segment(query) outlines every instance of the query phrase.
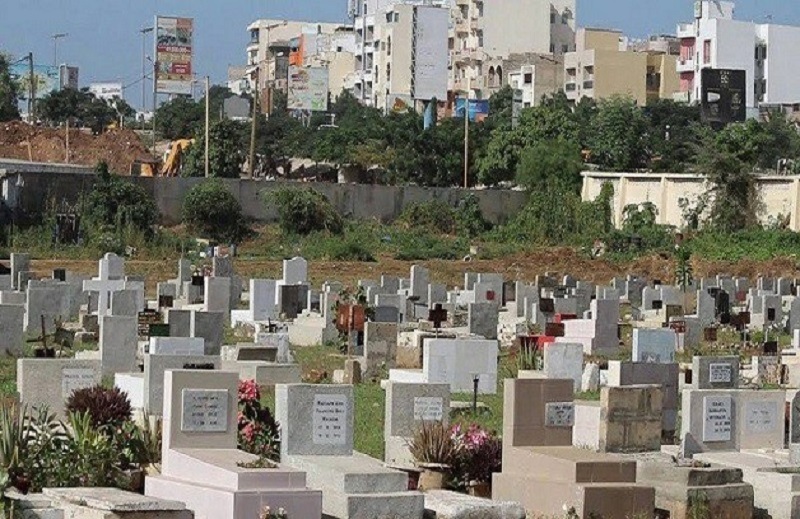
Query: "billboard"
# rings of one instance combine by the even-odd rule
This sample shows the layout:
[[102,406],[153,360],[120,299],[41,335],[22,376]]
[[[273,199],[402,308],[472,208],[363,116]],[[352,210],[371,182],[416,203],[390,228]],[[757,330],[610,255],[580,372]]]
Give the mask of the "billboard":
[[724,125],[734,122],[740,122],[746,120],[746,71],[742,70],[720,69],[712,69],[704,68],[701,72],[701,113],[704,121],[718,125]]
[[91,83],[88,90],[99,99],[107,101],[111,101],[115,98],[123,99],[123,84],[118,82],[104,82],[100,83]]
[[[33,70],[33,81],[35,88],[35,99],[40,99],[54,91],[59,91],[61,88],[61,68],[57,66],[41,65],[34,65]],[[29,96],[31,85],[30,67],[28,63],[18,63],[9,66],[9,71],[12,81],[16,82],[18,86],[20,100],[27,100]]]
[[386,113],[406,113],[413,110],[414,106],[414,102],[411,96],[403,94],[391,94],[387,96],[386,105]]
[[193,19],[189,18],[163,17],[156,17],[156,47],[155,52],[157,65],[156,70],[156,89],[157,93],[191,95],[193,75],[192,63],[193,53]]
[[[469,117],[470,121],[481,122],[489,115],[489,100],[485,100],[469,99]],[[454,117],[459,118],[463,118],[465,109],[465,98],[456,98],[455,113]]]
[[448,44],[450,17],[450,11],[446,8],[420,5],[415,7],[414,43],[415,47],[415,56],[413,68],[413,98],[419,100],[446,99],[448,87],[448,71],[449,53]]
[[328,111],[328,68],[316,67],[304,68],[290,65],[288,73],[288,93],[287,106],[288,110],[323,111]]

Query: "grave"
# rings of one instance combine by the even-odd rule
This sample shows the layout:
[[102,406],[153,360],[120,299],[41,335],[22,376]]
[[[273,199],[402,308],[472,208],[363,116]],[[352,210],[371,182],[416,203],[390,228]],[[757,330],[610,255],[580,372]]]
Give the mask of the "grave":
[[107,253],[99,262],[98,277],[83,282],[83,290],[86,292],[92,292],[97,294],[97,315],[100,317],[107,315],[109,311],[110,296],[112,292],[125,289],[124,270],[124,260],[113,253]]
[[151,337],[149,340],[148,353],[152,355],[204,355],[205,346],[203,338],[175,337]]
[[172,337],[190,337],[193,310],[186,310],[176,309],[172,309],[168,309],[166,313],[167,317],[167,321],[169,328],[169,335]]
[[462,392],[473,393],[476,378],[478,377],[478,394],[495,394],[497,386],[497,365],[498,341],[461,339],[424,339],[422,371],[410,380],[404,378],[403,370],[390,370],[390,380],[411,382],[446,383],[450,385],[451,391],[457,393]]
[[565,334],[563,338],[558,338],[555,342],[580,343],[584,345],[584,353],[589,355],[606,354],[615,354],[619,349],[618,327],[619,317],[619,301],[611,300],[592,300],[590,307],[591,318],[585,319],[565,320]]
[[53,333],[55,329],[55,320],[69,321],[73,316],[70,295],[70,284],[52,281],[35,282],[31,281],[26,292],[24,328],[27,333],[41,334],[42,320],[43,315],[46,333]]
[[398,327],[396,323],[389,323],[365,322],[364,345],[364,354],[362,364],[363,371],[366,378],[378,377],[383,369],[392,369],[395,365],[397,347]]
[[219,355],[223,340],[224,334],[225,314],[220,312],[209,312],[193,311],[191,315],[190,328],[190,337],[201,338],[205,340],[205,355]]
[[449,422],[450,398],[450,387],[446,384],[407,384],[388,381],[386,387],[384,434],[385,455],[384,459],[388,465],[395,467],[412,468],[416,465],[409,449],[409,443],[418,429],[425,423],[441,422],[446,426]]
[[638,328],[633,330],[633,347],[632,358],[633,362],[637,362],[665,364],[670,364],[675,362],[676,345],[676,334],[673,330],[668,328],[662,329],[652,329]]
[[94,360],[59,359],[28,359],[17,359],[17,375],[16,380],[20,403],[30,406],[47,406],[50,412],[61,418],[65,417],[64,412],[66,399],[76,390],[90,387],[101,384],[102,374],[100,361]]
[[137,317],[139,310],[138,300],[139,292],[135,290],[125,289],[124,289],[111,292],[110,305],[110,314],[116,316]]
[[659,364],[622,361],[608,361],[607,383],[609,387],[619,387],[655,384],[662,388],[662,436],[666,442],[670,442],[676,433],[679,402],[679,378],[680,370],[678,364]]
[[409,297],[415,298],[419,303],[427,304],[428,290],[428,286],[430,283],[430,275],[427,268],[417,265],[413,265],[410,270],[410,280],[411,286],[410,288]]
[[6,493],[10,503],[9,508],[16,510],[14,516],[27,519],[140,519],[145,517],[155,519],[193,519],[194,515],[180,502],[145,497],[133,492],[124,491],[116,488],[101,488],[79,487],[75,488],[45,488],[41,493],[21,494],[12,489]]
[[323,511],[326,515],[341,519],[371,519],[379,517],[391,517],[395,519],[421,519],[425,501],[421,493],[408,491],[408,477],[405,473],[386,468],[383,463],[353,450],[353,435],[354,411],[352,386],[333,386],[294,384],[276,386],[276,419],[281,425],[281,461],[307,473],[309,485],[323,491]]
[[24,332],[23,326],[24,318],[24,307],[20,306],[5,304],[0,304],[0,354],[8,356],[18,357],[23,354]]
[[550,379],[569,379],[573,381],[574,385],[574,391],[579,392],[581,388],[581,383],[583,371],[583,347],[581,344],[559,343],[551,343],[544,346],[543,363],[543,371],[545,376]]
[[13,289],[23,291],[25,290],[25,286],[20,284],[20,274],[25,273],[30,271],[30,255],[26,253],[11,253],[10,256],[11,284]]
[[195,513],[195,519],[248,519],[258,517],[265,506],[285,509],[289,517],[320,519],[322,514],[322,496],[320,491],[308,489],[304,472],[288,468],[285,463],[271,468],[246,468],[242,465],[255,462],[259,457],[237,450],[237,392],[238,378],[235,373],[185,370],[166,370],[164,378],[164,392],[162,470],[160,475],[147,477],[145,481],[145,495],[180,500]]
[[204,284],[204,311],[209,312],[222,313],[226,323],[230,323],[231,299],[231,294],[232,286],[230,278],[216,277],[206,277]]
[[572,447],[572,432],[574,423],[573,382],[565,380],[528,379],[505,380],[503,423],[503,472],[493,475],[492,496],[493,500],[505,500],[520,502],[532,516],[561,516],[566,512],[575,517],[586,518],[595,516],[610,519],[630,518],[639,514],[650,516],[654,508],[654,488],[636,484],[636,462],[623,460],[610,454],[597,453]]
[[474,303],[468,305],[468,326],[470,334],[479,336],[489,340],[497,339],[498,317],[498,306],[494,303]]
[[116,373],[125,373],[132,372],[136,365],[136,355],[138,347],[138,334],[137,319],[133,317],[102,315],[99,319],[99,351],[103,376],[112,376]]
[[739,358],[735,356],[716,357],[704,356],[694,356],[692,362],[692,378],[691,389],[733,389],[738,387],[739,377]]

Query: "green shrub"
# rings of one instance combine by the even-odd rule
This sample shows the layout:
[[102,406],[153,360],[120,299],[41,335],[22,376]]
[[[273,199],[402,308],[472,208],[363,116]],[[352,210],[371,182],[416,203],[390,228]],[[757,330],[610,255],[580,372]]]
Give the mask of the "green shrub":
[[280,188],[266,195],[266,203],[272,203],[276,206],[279,217],[279,224],[284,233],[291,234],[307,235],[315,231],[325,231],[335,234],[341,234],[344,230],[344,220],[325,196],[309,188]]
[[211,239],[222,242],[239,242],[248,232],[241,206],[233,195],[220,180],[214,179],[202,182],[191,189],[184,199],[182,209],[182,220],[193,231]]
[[143,188],[121,177],[110,175],[106,162],[100,162],[97,167],[98,178],[92,189],[83,201],[83,220],[90,228],[100,232],[104,230],[120,230],[124,228],[133,228],[151,235],[158,216],[157,208],[154,201]]
[[448,234],[453,234],[456,232],[457,224],[456,212],[450,205],[445,202],[438,200],[432,200],[430,201],[410,204],[403,211],[397,220],[397,223],[409,229],[418,229],[423,228],[435,233]]
[[473,193],[467,193],[459,202],[455,212],[458,232],[459,236],[476,237],[491,229],[491,225],[484,217],[480,208],[478,197]]

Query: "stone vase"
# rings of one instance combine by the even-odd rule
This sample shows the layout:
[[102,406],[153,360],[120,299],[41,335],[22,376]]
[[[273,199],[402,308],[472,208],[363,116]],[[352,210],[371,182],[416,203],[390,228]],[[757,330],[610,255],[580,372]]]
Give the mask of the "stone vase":
[[491,499],[491,485],[487,482],[476,482],[474,481],[469,483],[468,491],[469,495],[475,497]]
[[441,464],[420,464],[419,466],[422,470],[419,477],[418,484],[418,491],[439,490],[443,489],[447,472],[449,467]]

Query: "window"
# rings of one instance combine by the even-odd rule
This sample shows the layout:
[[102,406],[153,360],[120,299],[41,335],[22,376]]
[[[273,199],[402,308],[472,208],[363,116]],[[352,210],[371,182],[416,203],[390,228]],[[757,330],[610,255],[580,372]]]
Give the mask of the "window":
[[705,40],[703,46],[703,64],[707,64],[711,63],[711,40]]
[[551,54],[555,53],[555,45],[556,44],[552,43],[550,45],[550,52]]
[[550,18],[550,22],[551,24],[555,24],[557,15],[555,12],[551,12]]
[[524,84],[532,84],[533,78],[533,74],[531,73],[525,73],[524,76]]
[[564,44],[563,46],[562,44],[562,53],[566,53],[569,52],[570,48],[568,44]]

